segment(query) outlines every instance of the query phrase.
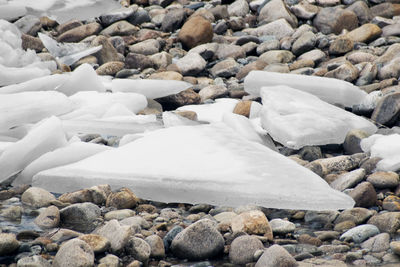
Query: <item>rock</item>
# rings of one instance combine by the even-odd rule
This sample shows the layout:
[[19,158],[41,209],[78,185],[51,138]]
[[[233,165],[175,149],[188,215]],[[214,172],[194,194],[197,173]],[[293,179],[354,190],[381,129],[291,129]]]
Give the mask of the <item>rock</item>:
[[128,243],[125,247],[126,251],[136,259],[146,264],[149,259],[151,252],[151,248],[150,246],[147,242],[140,238],[135,237],[131,237],[128,242]]
[[123,209],[119,210],[116,210],[108,212],[104,215],[104,217],[106,220],[110,220],[114,219],[118,220],[122,220],[126,218],[131,217],[135,215],[135,213],[133,210],[129,209]]
[[314,49],[316,42],[316,37],[314,33],[310,31],[308,31],[304,33],[293,43],[292,48],[292,50],[293,54],[298,55],[300,55],[304,53],[313,49]]
[[157,99],[158,102],[163,105],[163,108],[167,110],[173,110],[181,106],[193,104],[198,104],[202,101],[198,93],[194,92],[194,90],[192,89],[188,89],[183,91],[178,94],[172,95],[165,97]]
[[261,56],[260,54],[259,60],[260,60],[268,64],[281,63],[288,63],[292,61],[295,57],[290,51],[282,50],[273,50],[265,52]]
[[126,21],[122,20],[114,23],[109,26],[100,32],[100,34],[108,37],[111,36],[129,36],[134,34],[139,31],[138,27],[137,27]]
[[145,238],[145,240],[149,245],[151,249],[150,257],[154,258],[161,259],[165,257],[165,249],[163,241],[159,236],[154,234]]
[[356,201],[355,206],[358,207],[363,207],[367,208],[372,206],[376,204],[377,199],[376,192],[372,184],[368,182],[363,182],[359,184],[348,194]]
[[172,242],[171,247],[172,252],[178,257],[187,259],[192,260],[200,260],[210,258],[217,255],[223,251],[224,245],[224,239],[221,234],[217,231],[213,222],[207,219],[203,219],[196,222],[185,229],[176,235]]
[[321,148],[317,146],[306,146],[302,148],[301,148],[298,154],[300,155],[303,160],[309,161],[313,161],[318,159],[323,158],[321,150]]
[[134,5],[133,5],[129,7],[124,7],[117,9],[115,9],[106,13],[101,15],[99,18],[102,24],[106,26],[113,24],[113,23],[118,21],[123,20],[131,16],[137,11],[138,7]]
[[205,69],[207,63],[199,54],[192,52],[186,55],[178,60],[176,64],[182,75],[194,75],[199,73]]
[[125,64],[122,62],[116,61],[113,61],[105,63],[95,70],[98,75],[109,75],[113,76],[117,73],[123,69]]
[[156,68],[165,68],[172,63],[172,57],[169,53],[162,51],[164,52],[157,53],[149,57],[151,61],[152,61]]
[[296,267],[299,265],[298,264],[294,258],[288,253],[288,251],[281,246],[277,245],[273,245],[266,250],[258,260],[255,266],[256,267]]
[[357,243],[360,243],[367,239],[380,233],[379,229],[374,225],[370,224],[365,224],[353,228],[347,231],[343,234],[340,236],[340,240],[349,241],[353,241]]
[[137,205],[138,199],[130,189],[126,188],[121,188],[116,192],[109,195],[106,202],[106,207],[113,207],[117,209],[128,209],[133,208]]
[[25,50],[30,49],[35,50],[36,53],[41,52],[44,48],[44,46],[40,38],[31,36],[26,34],[22,34],[21,38],[22,42],[22,48]]
[[228,94],[228,91],[226,87],[222,85],[211,85],[206,87],[205,87],[200,90],[199,94],[201,98],[202,103],[203,102],[208,99],[215,99],[219,97],[222,97]]
[[343,221],[345,222],[341,222],[335,225],[334,230],[334,231],[343,232],[347,231],[357,226],[356,225],[354,222],[350,221]]
[[387,233],[382,233],[372,237],[365,241],[361,244],[361,248],[366,249],[367,249],[371,252],[381,252],[385,251],[389,249],[390,235]]
[[400,241],[394,241],[390,242],[390,248],[395,254],[400,256]]
[[313,237],[307,234],[301,234],[297,239],[299,243],[303,244],[307,244],[315,246],[319,246],[322,245],[322,241],[318,238],[317,237]]
[[233,58],[233,59],[244,58],[246,55],[246,53],[243,47],[231,44],[220,44],[216,52],[216,56],[218,59],[222,59]]
[[382,36],[388,37],[389,36],[400,36],[400,23],[395,23],[397,24],[388,25],[382,28]]
[[371,119],[376,122],[387,126],[392,126],[397,120],[400,114],[400,93],[394,93],[386,96],[381,99],[378,103],[371,116]]
[[331,44],[329,48],[329,54],[334,55],[339,55],[344,54],[352,50],[353,50],[354,42],[349,38],[345,37],[341,37],[336,39],[335,39]]
[[338,7],[327,7],[321,9],[316,16],[313,21],[314,26],[320,31],[324,34],[334,33],[339,34],[343,29],[352,30],[358,27],[358,19],[354,12],[347,10],[342,9]]
[[264,213],[258,210],[254,210],[245,212],[238,215],[232,219],[232,223],[231,227],[233,232],[245,232],[249,234],[259,234],[263,235],[270,240],[274,239],[273,238],[273,234],[272,229],[269,223],[267,218]]
[[318,13],[320,8],[319,7],[312,4],[307,1],[301,1],[300,3],[295,5],[291,6],[291,10],[298,18],[303,19],[311,19]]
[[173,9],[168,11],[166,15],[164,17],[161,26],[161,30],[165,32],[173,32],[180,28],[182,25],[186,16],[186,12],[182,9]]
[[14,221],[20,221],[22,216],[23,210],[24,209],[20,206],[10,206],[10,207],[3,209],[0,213],[1,216],[9,220]]
[[57,35],[60,35],[74,28],[81,26],[83,26],[83,23],[81,21],[72,19],[74,20],[71,20],[59,25],[56,27]]
[[102,28],[100,24],[94,22],[73,28],[61,34],[57,39],[58,42],[78,42],[91,35],[95,35],[99,33],[100,32]]
[[400,198],[392,195],[393,196],[388,196],[384,199],[382,203],[382,207],[384,210],[393,211],[400,211]]
[[117,50],[115,49],[107,37],[103,36],[97,36],[91,43],[92,46],[97,46],[102,45],[102,49],[93,55],[98,59],[98,63],[101,65],[108,62],[116,61],[120,61],[119,58]]
[[290,13],[283,0],[272,0],[268,2],[264,6],[260,11],[258,18],[259,21],[272,22],[282,18],[286,20],[292,27],[297,27],[297,17]]
[[116,256],[112,254],[108,254],[108,255],[104,257],[99,260],[99,264],[98,267],[117,267],[121,266],[120,259]]
[[213,30],[210,22],[202,17],[200,16],[196,16],[192,18],[185,22],[185,23],[182,27],[178,35],[179,40],[188,48],[192,48],[200,44],[207,43],[211,41],[213,36]]
[[244,101],[239,101],[236,105],[233,111],[233,113],[237,114],[247,117],[251,116],[250,115],[251,108],[252,102],[253,101],[246,100]]
[[364,169],[358,169],[353,171],[339,175],[338,178],[333,181],[330,185],[333,188],[340,191],[344,191],[345,189],[352,188],[355,186],[364,179],[366,173]]
[[376,212],[369,210],[365,208],[351,208],[353,209],[348,209],[341,212],[335,221],[335,224],[346,221],[351,221],[358,225],[366,222],[369,218],[373,216]]
[[359,70],[353,65],[350,62],[346,61],[346,62],[333,70],[328,72],[323,76],[325,77],[334,78],[346,81],[351,82],[357,79],[359,75]]
[[360,24],[364,24],[370,21],[372,17],[371,12],[366,2],[362,1],[357,1],[355,2],[346,8],[348,10],[354,12],[357,16],[360,23]]
[[154,39],[149,39],[144,41],[143,41],[130,46],[129,47],[129,51],[133,53],[141,54],[146,55],[152,55],[158,53],[160,49],[160,42]]
[[400,7],[398,4],[394,4],[387,2],[372,6],[370,9],[373,18],[374,17],[378,17],[376,16],[387,18],[392,18],[393,16],[400,15]]
[[263,36],[264,35],[270,35],[274,36],[279,40],[285,37],[290,36],[294,33],[294,31],[292,27],[286,20],[282,18],[261,26],[254,29],[247,29],[243,32],[247,32],[251,35]]
[[17,263],[17,267],[50,267],[52,266],[46,259],[39,255],[33,255],[35,256],[24,257],[18,260]]
[[96,223],[99,218],[101,214],[100,208],[96,205],[90,202],[81,203],[73,204],[67,207],[60,210],[61,223],[64,227],[78,231],[84,232],[91,231],[96,227]]
[[329,225],[336,219],[339,214],[339,212],[335,211],[307,211],[305,215],[304,220],[306,223],[315,224]]
[[388,188],[393,188],[398,186],[399,184],[399,176],[397,173],[393,172],[375,172],[367,177],[367,181],[371,183],[374,187],[379,189]]
[[274,219],[269,222],[269,223],[271,227],[274,234],[285,234],[293,232],[296,228],[295,224],[289,221],[280,219]]
[[[234,17],[234,16],[239,17],[245,17],[249,12],[249,6],[246,0],[237,0],[230,4],[227,9],[228,13],[229,16]],[[220,15],[219,17],[221,17]]]
[[60,248],[54,258],[53,265],[51,266],[58,267],[76,266],[79,267],[94,266],[94,254],[90,246],[85,242],[81,240],[77,239],[73,239],[64,243]]
[[27,34],[31,36],[36,36],[38,31],[42,28],[42,25],[40,20],[37,16],[31,15],[27,15],[14,22],[14,24],[21,32],[22,33]]
[[119,222],[116,220],[112,220],[108,222],[103,226],[95,230],[93,233],[102,236],[110,241],[111,250],[113,253],[117,253],[121,251],[125,246],[128,242],[129,238],[133,233],[132,229],[131,227],[127,225],[123,225],[121,226]]
[[13,253],[18,249],[20,245],[18,241],[17,240],[15,235],[10,233],[0,233],[0,256],[8,255]]
[[[274,38],[273,39],[262,42],[256,49],[257,55],[260,55],[268,51],[275,50],[279,50],[280,48],[280,41]],[[257,62],[259,61],[254,61]]]
[[144,55],[132,53],[128,53],[128,54],[125,58],[125,67],[129,69],[137,69],[142,70],[147,68],[151,68],[155,65],[154,64],[150,58]]
[[236,78],[239,80],[244,79],[250,71],[255,70],[262,70],[268,64],[260,60],[256,60],[256,61],[250,63],[245,66],[239,70],[240,71],[236,74]]
[[179,233],[184,229],[180,226],[175,226],[164,236],[163,241],[165,249],[165,251],[169,251],[171,244],[173,240],[176,236]]
[[229,258],[230,262],[236,265],[243,265],[254,261],[253,257],[256,251],[264,248],[262,242],[257,238],[253,236],[244,235],[238,237],[234,239],[230,246],[229,253]]
[[239,71],[240,67],[240,65],[232,58],[228,58],[216,64],[210,69],[210,73],[215,77],[222,77],[227,78],[233,76]]
[[400,225],[400,212],[388,212],[384,213],[380,213],[375,215],[368,220],[368,223],[377,226],[380,231],[392,234],[396,232],[399,229]]
[[52,194],[45,190],[37,187],[31,187],[22,194],[21,198],[21,202],[25,204],[36,208],[45,207],[51,205],[52,202],[56,200],[56,198]]
[[351,31],[345,35],[348,38],[354,42],[359,42],[368,43],[376,39],[382,34],[382,30],[378,26],[374,24],[369,23],[361,26]]
[[314,64],[318,64],[326,59],[326,54],[319,49],[316,49],[312,50],[303,54],[296,59],[299,60],[309,60],[314,62]]
[[110,241],[106,238],[102,236],[94,234],[85,234],[87,235],[82,235],[77,238],[81,240],[82,240],[88,244],[90,246],[94,253],[102,253],[106,251],[110,246]]
[[365,131],[357,129],[353,129],[347,133],[343,146],[345,153],[350,155],[363,152],[360,145],[361,140],[369,136]]
[[55,206],[50,206],[40,212],[39,216],[35,218],[34,222],[37,225],[42,229],[49,229],[54,228],[58,226],[60,222],[60,213],[59,209]]

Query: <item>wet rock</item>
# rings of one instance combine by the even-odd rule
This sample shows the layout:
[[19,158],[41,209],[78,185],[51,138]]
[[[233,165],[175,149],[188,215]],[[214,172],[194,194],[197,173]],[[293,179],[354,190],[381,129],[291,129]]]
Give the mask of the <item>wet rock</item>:
[[149,245],[151,249],[150,257],[155,258],[164,258],[165,256],[165,249],[163,241],[158,235],[153,235],[146,237],[145,240]]
[[355,206],[358,207],[363,207],[367,208],[372,206],[376,204],[377,199],[376,192],[372,184],[368,182],[363,182],[359,184],[348,194],[356,201]]
[[343,234],[340,236],[340,240],[351,241],[353,241],[357,243],[360,243],[367,239],[380,233],[379,229],[374,225],[370,224],[365,224],[353,228],[347,231]]
[[385,251],[389,249],[390,235],[387,233],[382,233],[372,237],[365,241],[361,244],[361,248],[366,249],[367,249],[371,252],[381,252]]
[[234,239],[230,247],[229,254],[229,259],[231,263],[236,264],[245,264],[253,262],[253,258],[254,254],[257,250],[264,249],[264,247],[261,241],[255,237],[253,236],[244,235],[238,237]]
[[298,264],[294,258],[281,246],[277,245],[273,245],[266,250],[259,259],[256,264],[255,267],[271,266],[272,267],[296,267],[299,265]]
[[202,17],[200,16],[196,16],[186,21],[182,27],[179,33],[178,37],[181,42],[188,48],[192,48],[200,44],[207,43],[211,41],[213,36],[213,30],[210,22]]
[[206,259],[217,255],[222,252],[224,245],[224,240],[221,234],[217,231],[213,222],[207,219],[203,219],[194,223],[176,235],[172,242],[171,247],[172,252],[179,258],[185,258],[191,260],[197,260]]
[[164,16],[161,27],[161,30],[165,32],[173,32],[181,27],[183,23],[186,16],[186,12],[182,9],[173,9],[168,11],[166,15]]
[[45,207],[51,205],[52,202],[56,200],[56,198],[52,194],[45,190],[37,187],[31,187],[22,194],[21,198],[21,202],[25,204],[36,208]]
[[313,23],[316,28],[324,34],[334,33],[339,34],[343,29],[352,30],[358,27],[358,19],[355,13],[351,11],[342,9],[338,7],[327,7],[320,10],[315,18],[314,17]]
[[144,55],[132,53],[128,53],[128,54],[125,58],[125,67],[129,69],[137,69],[142,70],[148,68],[152,68],[154,65],[153,61],[148,57]]
[[378,26],[374,24],[369,23],[361,26],[353,30],[345,35],[345,36],[354,42],[359,42],[368,43],[376,39],[382,34],[382,30]]
[[87,235],[82,235],[77,238],[81,240],[82,240],[88,244],[90,246],[94,253],[102,253],[106,251],[110,246],[110,243],[108,239],[102,236],[94,234],[85,234]]
[[400,227],[400,212],[387,212],[385,213],[380,213],[375,215],[368,220],[368,223],[377,226],[380,231],[392,234],[396,232]]
[[336,224],[342,222],[347,221],[351,221],[353,222],[357,225],[364,223],[377,212],[370,210],[369,210],[365,208],[351,208],[353,209],[348,209],[341,212],[335,221]]
[[121,188],[116,192],[109,195],[106,202],[106,207],[113,207],[117,209],[128,209],[133,208],[137,205],[138,199],[130,189],[126,188]]
[[393,172],[375,172],[367,177],[367,181],[371,183],[374,187],[379,189],[386,188],[393,188],[398,186],[399,184],[399,176],[397,173]]
[[100,24],[96,23],[90,23],[85,25],[84,25],[73,28],[61,34],[57,39],[57,41],[62,42],[78,42],[91,35],[95,35],[99,33],[100,32],[102,28]]
[[73,204],[67,207],[60,210],[60,215],[61,223],[64,227],[72,229],[78,231],[83,232],[92,231],[96,227],[96,223],[99,218],[101,214],[100,208],[96,205],[87,201],[86,203],[81,203]]
[[15,235],[10,233],[0,233],[0,255],[2,256],[11,254],[16,251],[19,247],[20,245],[18,241],[17,240]]
[[39,226],[42,229],[49,229],[54,228],[58,226],[60,222],[60,213],[59,209],[55,206],[50,206],[40,212],[39,216],[34,220],[35,224]]
[[258,18],[259,21],[271,22],[282,18],[286,20],[293,27],[297,27],[297,17],[290,13],[283,0],[273,0],[271,1],[270,1],[266,4],[264,6],[260,11]]
[[258,210],[254,210],[245,212],[238,215],[232,219],[232,223],[231,227],[233,232],[245,232],[249,234],[260,234],[266,236],[269,240],[273,239],[272,229],[264,213]]
[[332,43],[329,48],[329,54],[334,55],[339,55],[344,54],[352,50],[353,50],[354,42],[349,38],[345,37],[341,37],[336,39],[332,42]]
[[94,266],[94,254],[90,246],[85,242],[81,240],[77,239],[72,240],[68,241],[61,246],[54,258],[53,264],[52,266],[56,267],[60,267],[75,266],[79,267]]
[[139,29],[135,26],[128,22],[123,20],[124,21],[119,21],[112,24],[100,32],[100,34],[108,37],[111,36],[127,36],[135,34]]
[[133,232],[131,227],[127,225],[123,225],[121,226],[119,222],[116,220],[111,220],[101,227],[95,230],[93,233],[101,236],[109,240],[110,242],[111,250],[114,254],[119,252],[124,248]]

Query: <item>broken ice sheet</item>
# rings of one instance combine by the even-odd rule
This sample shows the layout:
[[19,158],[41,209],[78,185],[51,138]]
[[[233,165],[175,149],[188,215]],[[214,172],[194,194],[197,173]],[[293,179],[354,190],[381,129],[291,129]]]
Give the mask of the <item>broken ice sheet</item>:
[[211,122],[218,122],[222,121],[224,113],[232,113],[238,101],[237,99],[221,98],[220,99],[216,99],[214,103],[209,104],[191,105],[182,106],[177,109],[179,111],[191,111],[196,112],[198,121]]
[[353,207],[354,201],[348,196],[329,187],[327,183],[316,174],[281,155],[258,143],[246,140],[222,123],[215,123],[207,125],[171,127],[151,132],[132,142],[113,150],[103,152],[73,164],[41,172],[34,176],[32,185],[41,187],[52,192],[62,193],[103,183],[111,184],[112,188],[129,187],[141,198],[165,202],[202,203],[206,202],[210,204],[236,206],[246,204],[253,204],[271,208],[325,210],[345,209]]
[[369,134],[375,133],[377,129],[375,125],[367,120],[328,103],[311,94],[285,86],[261,87],[261,95],[263,104],[263,108],[261,112],[261,122],[263,127],[271,136],[276,141],[287,147],[294,149],[298,149],[305,146],[332,144],[342,144],[349,130],[354,129],[360,129],[365,131]]
[[43,33],[38,33],[38,35],[43,44],[46,48],[59,62],[67,65],[71,65],[76,62],[80,59],[95,53],[101,50],[103,46],[90,47],[90,45],[85,43],[60,43]]
[[59,119],[55,117],[51,117],[40,122],[22,139],[7,147],[0,156],[0,183],[3,182],[24,169],[28,165],[33,161],[45,153],[66,145],[67,141]]
[[168,128],[169,127],[181,126],[190,125],[197,125],[201,124],[197,121],[192,120],[179,115],[173,112],[167,111],[162,113],[162,118],[164,126],[164,127]]
[[371,157],[376,157],[383,158],[377,163],[376,170],[387,171],[396,171],[400,169],[400,135],[398,134],[384,135],[376,134],[361,140],[361,147],[365,153],[370,151]]
[[260,88],[264,86],[269,86],[284,85],[312,94],[331,104],[338,104],[347,107],[351,107],[362,103],[367,94],[367,93],[350,83],[345,81],[332,78],[294,74],[281,73],[262,71],[251,71],[246,77],[244,81],[245,91],[254,96],[260,96]]
[[81,142],[75,142],[68,145],[46,153],[36,159],[25,168],[21,173],[17,175],[16,179],[11,183],[14,185],[27,184],[31,184],[33,176],[41,171],[73,163],[106,150],[112,149],[113,148],[103,145]]
[[20,83],[28,81],[28,80],[48,75],[50,75],[50,70],[37,67],[30,67],[20,68],[12,67],[8,67],[2,66],[0,63],[0,86],[5,86],[17,83]]
[[193,86],[189,83],[181,81],[169,80],[163,80],[141,79],[113,79],[111,86],[113,92],[127,92],[143,94],[148,98],[152,99],[159,98],[179,93]]
[[45,118],[55,115],[60,115],[69,112],[73,109],[73,104],[71,100],[63,94],[53,91],[40,91],[38,92],[25,92],[13,94],[8,94],[0,95],[0,132],[4,132],[13,127],[28,123],[35,123]]
[[62,84],[67,81],[70,76],[66,74],[55,74],[53,75],[45,76],[32,79],[21,83],[8,85],[9,86],[0,87],[0,94],[7,94],[24,92],[31,91],[49,91],[53,90]]

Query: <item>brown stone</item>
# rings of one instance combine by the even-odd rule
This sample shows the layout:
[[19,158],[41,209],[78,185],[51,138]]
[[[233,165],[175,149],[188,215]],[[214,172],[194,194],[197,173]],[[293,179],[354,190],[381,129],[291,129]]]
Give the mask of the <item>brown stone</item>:
[[77,238],[80,239],[87,243],[92,249],[94,253],[102,253],[106,251],[110,246],[110,243],[108,239],[102,236],[95,234],[85,234],[87,235],[82,235]]
[[153,79],[168,80],[174,80],[181,81],[183,80],[183,76],[179,73],[174,71],[163,71],[165,72],[160,72],[151,74],[149,77],[149,79]]
[[126,68],[133,69],[137,69],[142,70],[144,69],[153,67],[154,65],[153,61],[147,56],[139,54],[131,53],[129,53],[125,58],[125,60]]
[[301,234],[298,238],[298,242],[304,244],[308,244],[316,246],[318,246],[322,245],[322,241],[316,237],[313,237],[307,234]]
[[157,101],[161,104],[162,104],[163,108],[167,110],[173,110],[181,106],[193,104],[199,104],[201,101],[200,95],[197,93],[192,89],[188,89],[186,90],[181,92],[177,94],[168,96],[161,98],[157,99]]
[[233,232],[245,232],[249,234],[256,234],[260,235],[261,234],[268,238],[269,240],[273,240],[273,234],[272,229],[269,223],[267,218],[264,213],[258,210],[247,211],[236,216],[232,219],[231,226]]
[[392,211],[400,211],[400,198],[397,196],[389,196],[385,198],[382,204],[382,208],[385,210]]
[[344,54],[352,50],[353,50],[354,42],[349,38],[345,37],[341,37],[336,39],[331,43],[331,44],[329,48],[329,53],[333,55],[337,55]]
[[246,65],[242,68],[239,71],[236,75],[236,77],[239,81],[240,80],[246,77],[249,72],[253,70],[260,70],[264,69],[267,65],[267,63],[263,61],[260,60],[256,60],[256,61],[250,63]]
[[381,28],[374,24],[369,23],[361,26],[353,30],[345,35],[346,37],[355,42],[362,42],[367,43],[372,41],[379,37],[382,33],[382,32]]
[[57,39],[60,42],[78,42],[91,35],[95,35],[100,32],[102,28],[100,24],[96,23],[90,23],[88,24],[76,27],[67,31],[60,35]]
[[384,212],[386,213],[381,213],[373,216],[373,217],[368,220],[367,224],[372,224],[378,227],[378,229],[382,232],[386,232],[392,234],[396,232],[399,229],[400,225],[400,212]]
[[114,207],[118,209],[127,209],[132,208],[136,206],[138,202],[138,199],[130,189],[126,188],[121,188],[118,192],[112,193],[108,196],[106,203],[107,208],[108,207]]
[[29,49],[33,50],[37,52],[41,52],[43,50],[44,46],[42,42],[38,37],[34,37],[30,35],[22,33],[21,40],[22,38],[22,48],[25,50]]
[[377,198],[376,192],[372,184],[368,182],[362,182],[353,189],[349,194],[355,201],[355,206],[358,207],[363,207],[367,208],[372,206],[376,204]]
[[207,43],[211,41],[213,36],[213,31],[211,23],[207,20],[200,16],[196,16],[192,18],[185,22],[185,23],[182,27],[179,33],[178,37],[181,42],[188,48],[192,48],[200,44]]
[[343,29],[352,30],[358,27],[358,19],[355,13],[351,11],[342,9],[338,7],[328,7],[320,10],[317,15],[313,21],[314,26],[320,31],[325,34],[333,33],[340,34]]
[[97,46],[102,45],[102,49],[93,55],[98,59],[98,63],[101,65],[108,62],[115,61],[120,61],[120,58],[117,51],[106,36],[98,36],[92,41],[91,45],[93,46]]
[[236,105],[233,111],[233,113],[245,116],[245,117],[249,117],[250,113],[250,112],[252,101],[246,100],[244,101],[239,101]]

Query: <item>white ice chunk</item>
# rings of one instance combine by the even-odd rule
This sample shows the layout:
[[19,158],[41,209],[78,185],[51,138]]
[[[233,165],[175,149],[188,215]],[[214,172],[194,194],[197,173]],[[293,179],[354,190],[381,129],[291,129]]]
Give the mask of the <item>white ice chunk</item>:
[[28,67],[22,68],[10,67],[6,67],[0,64],[0,86],[4,86],[19,83],[25,82],[32,79],[44,76],[49,75],[51,74],[50,70],[37,67]]
[[4,151],[5,149],[11,145],[15,144],[13,143],[15,142],[4,141],[0,141],[0,156]]
[[49,52],[62,63],[67,65],[71,65],[76,62],[80,59],[87,56],[97,52],[101,50],[103,46],[90,47],[90,44],[84,43],[60,43],[45,34],[38,33],[38,35],[44,45]]
[[249,119],[253,119],[259,117],[260,115],[260,113],[262,109],[262,104],[261,104],[257,102],[253,101],[251,104],[250,109]]
[[361,147],[364,152],[370,152],[372,157],[379,157],[383,159],[378,162],[376,166],[377,170],[386,171],[396,171],[400,169],[400,135],[398,134],[384,135],[376,134],[361,140]]
[[119,142],[119,146],[122,146],[134,141],[138,139],[143,137],[145,135],[142,133],[138,134],[127,134],[122,137]]
[[57,87],[66,82],[70,75],[64,74],[53,74],[55,75],[46,76],[33,79],[18,84],[14,84],[2,87],[0,87],[0,94],[6,94],[23,92],[30,91],[49,91],[53,90]]
[[11,138],[19,140],[26,136],[28,132],[32,129],[32,125],[30,124],[25,124],[20,126],[14,127],[5,131],[0,131],[0,135],[2,136]]
[[352,198],[332,188],[316,174],[281,155],[258,143],[249,141],[237,134],[223,123],[216,123],[209,125],[172,127],[148,133],[144,137],[113,150],[104,152],[70,165],[41,172],[33,177],[33,185],[54,192],[67,192],[103,183],[111,184],[112,188],[130,187],[138,197],[165,202],[201,203],[206,202],[210,204],[235,206],[247,204],[253,204],[271,208],[325,210],[353,208],[354,202]]
[[76,109],[72,112],[65,115],[61,116],[62,119],[76,119],[85,115],[93,115],[97,118],[102,118],[110,108],[115,104],[120,104],[126,107],[130,112],[136,113],[144,109],[147,105],[147,101],[146,97],[140,94],[132,93],[101,93],[93,91],[84,91],[77,93],[70,97],[73,102]]
[[31,184],[33,176],[38,173],[42,171],[57,167],[66,165],[77,162],[88,157],[112,148],[107,146],[90,143],[80,142],[73,142],[73,143],[42,155],[27,166],[16,178],[12,184],[14,185],[27,184]]
[[40,91],[38,92],[25,92],[13,94],[5,94],[0,96],[0,132],[4,132],[12,127],[21,125],[27,123],[34,123],[53,115],[60,115],[69,112],[73,109],[73,104],[71,100],[63,94],[53,91]]
[[159,98],[170,95],[176,94],[189,88],[193,86],[189,83],[181,81],[169,80],[162,80],[140,79],[135,80],[133,79],[113,79],[111,84],[113,92],[130,92],[142,94],[151,99]]
[[329,103],[334,104],[339,104],[348,107],[362,103],[363,99],[366,97],[367,93],[350,83],[345,81],[336,79],[323,77],[281,73],[262,71],[251,71],[245,78],[244,83],[245,91],[251,94],[251,95],[260,96],[260,87],[267,86],[286,85],[293,88],[312,94]]
[[304,146],[311,145],[339,144],[343,143],[349,130],[354,129],[360,129],[365,131],[369,134],[375,133],[377,129],[375,125],[367,120],[321,100],[317,97],[308,93],[285,86],[273,86],[269,87],[262,87],[261,92],[263,107],[261,118],[262,125],[274,140],[289,148],[298,149]]
[[196,121],[194,121],[179,115],[173,112],[167,111],[165,112],[163,112],[162,117],[163,123],[166,128],[170,127],[190,125],[199,125],[200,123]]
[[232,113],[235,107],[238,102],[239,101],[235,99],[221,98],[215,100],[215,103],[208,104],[194,105],[188,105],[180,107],[176,110],[185,111],[191,111],[196,112],[199,121],[212,122],[218,122],[222,121],[224,113]]
[[223,116],[223,122],[230,127],[238,134],[240,135],[247,140],[263,144],[263,141],[258,133],[254,129],[252,124],[249,119],[241,115],[236,114],[232,113],[225,113]]
[[149,123],[155,123],[157,122],[157,118],[155,114],[141,115],[137,115],[133,114],[135,115],[122,116],[104,117],[100,119],[96,120],[98,121],[111,122],[131,123],[138,123],[142,124]]
[[27,14],[27,10],[26,7],[22,6],[14,5],[1,4],[0,7],[0,19],[3,19],[9,21],[13,21],[19,18],[20,17],[24,16]]
[[135,113],[134,113],[124,105],[120,103],[115,103],[107,110],[103,116],[103,118],[108,118],[118,116],[135,116]]
[[6,148],[0,156],[0,183],[8,179],[22,170],[33,161],[42,155],[50,151],[51,151],[68,144],[59,119],[55,117],[51,117],[38,123],[23,139]]
[[104,92],[106,91],[101,80],[94,70],[93,67],[86,63],[81,65],[73,71],[71,75],[66,82],[57,88],[57,91],[61,92],[69,96],[81,91],[93,91]]

